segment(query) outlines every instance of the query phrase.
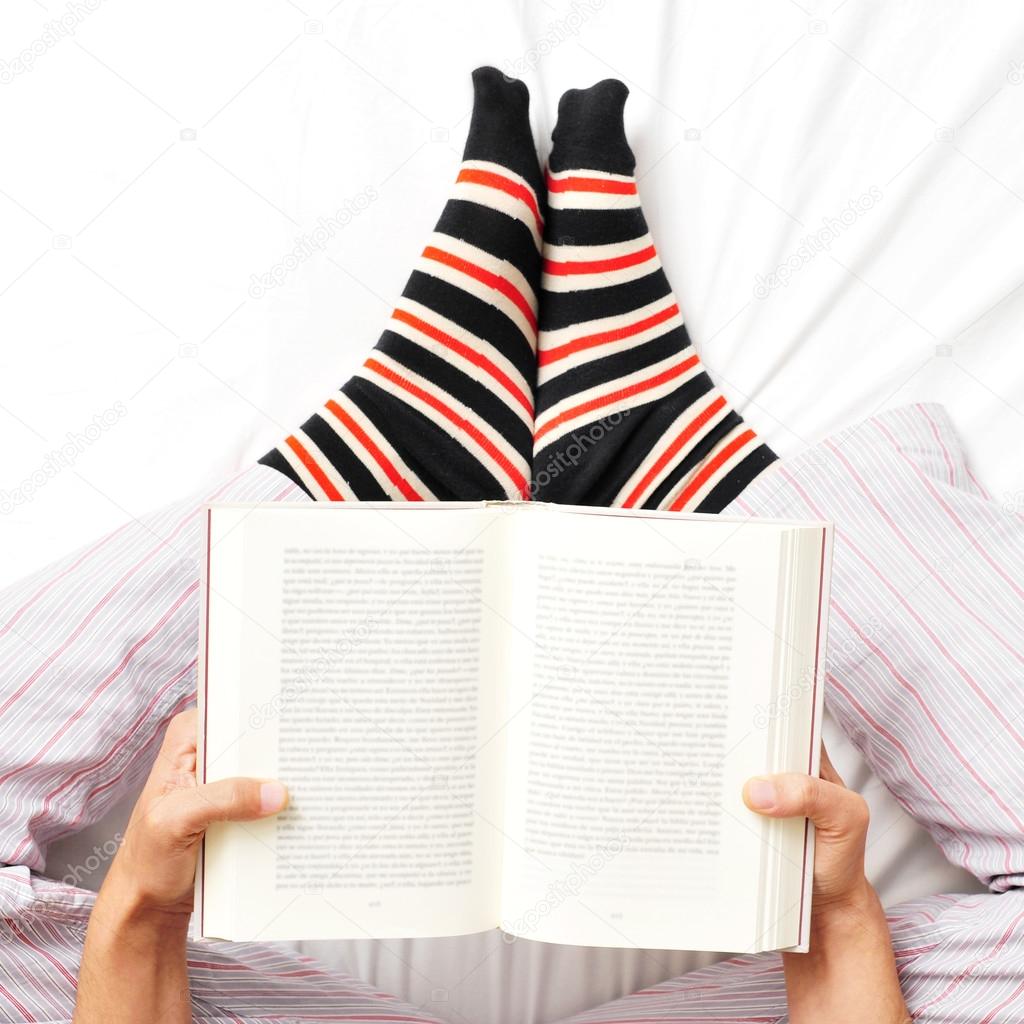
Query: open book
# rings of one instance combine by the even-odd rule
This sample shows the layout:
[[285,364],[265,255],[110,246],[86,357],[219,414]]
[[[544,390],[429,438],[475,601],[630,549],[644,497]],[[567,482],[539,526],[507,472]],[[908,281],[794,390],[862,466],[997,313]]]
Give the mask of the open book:
[[197,881],[198,934],[235,940],[437,936],[500,928],[516,936],[580,945],[742,951],[807,947],[813,832],[804,820],[772,821],[750,812],[741,801],[742,784],[750,775],[780,771],[817,772],[831,532],[830,525],[518,503],[216,505],[207,507],[200,664],[200,780],[245,776],[281,779],[292,800],[282,815],[255,823],[214,825],[207,833]]

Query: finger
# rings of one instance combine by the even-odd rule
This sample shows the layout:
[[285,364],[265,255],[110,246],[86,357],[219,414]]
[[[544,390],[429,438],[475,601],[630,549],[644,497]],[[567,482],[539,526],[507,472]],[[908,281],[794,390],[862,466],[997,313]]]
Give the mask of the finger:
[[820,777],[834,784],[845,787],[845,783],[832,763],[824,744],[821,744]]
[[777,818],[808,817],[820,831],[837,836],[860,835],[866,833],[869,815],[867,805],[861,796],[838,784],[799,773],[789,773],[751,778],[744,787],[744,799],[750,809],[767,816]]
[[169,788],[180,788],[189,784],[185,777],[196,769],[196,745],[197,711],[193,708],[175,715],[169,722],[144,790],[145,796],[152,798],[161,794]]
[[197,737],[197,711],[194,707],[174,716],[168,725],[160,751],[161,756],[172,761],[177,764],[184,755],[195,754]]
[[155,809],[161,820],[164,828],[177,837],[193,836],[205,830],[211,823],[219,821],[243,821],[260,819],[280,812],[288,803],[288,790],[278,781],[246,778],[231,778],[188,789],[184,789],[168,794]]

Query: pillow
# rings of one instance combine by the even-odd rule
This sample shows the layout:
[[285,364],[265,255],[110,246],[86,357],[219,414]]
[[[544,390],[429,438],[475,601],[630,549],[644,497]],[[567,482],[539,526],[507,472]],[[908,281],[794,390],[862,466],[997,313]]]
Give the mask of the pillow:
[[997,892],[1019,885],[1024,877],[1024,518],[991,499],[971,476],[948,416],[940,406],[920,405],[888,412],[844,431],[764,473],[725,513],[743,515],[824,518],[836,523],[832,594],[825,673],[827,705],[876,773],[907,811],[929,831],[948,857]]
[[202,541],[199,507],[204,501],[309,500],[301,490],[272,469],[257,465],[208,495],[199,495],[128,523],[97,542],[0,592],[0,862],[43,871],[46,845],[54,839],[96,821],[147,774],[168,719],[195,700],[198,625],[198,567]]

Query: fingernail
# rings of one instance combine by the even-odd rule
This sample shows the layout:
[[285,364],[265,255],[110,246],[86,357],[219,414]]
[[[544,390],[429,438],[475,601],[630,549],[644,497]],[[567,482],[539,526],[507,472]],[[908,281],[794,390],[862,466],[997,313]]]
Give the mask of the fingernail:
[[285,786],[277,781],[261,783],[260,792],[260,805],[261,813],[272,813],[282,810],[287,802],[288,795]]
[[755,777],[749,780],[746,787],[748,801],[752,807],[765,810],[772,808],[776,801],[776,788],[774,783],[768,778]]

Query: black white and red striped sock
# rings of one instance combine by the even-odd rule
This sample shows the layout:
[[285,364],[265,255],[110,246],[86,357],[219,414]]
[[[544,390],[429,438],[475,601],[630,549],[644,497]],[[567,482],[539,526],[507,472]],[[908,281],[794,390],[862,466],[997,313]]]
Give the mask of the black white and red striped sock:
[[544,240],[533,471],[535,498],[566,503],[719,512],[776,458],[728,403],[707,374],[688,337],[678,305],[658,257],[641,208],[634,175],[635,159],[624,134],[623,111],[628,89],[617,80],[605,80],[585,90],[570,90],[561,98],[547,173],[548,209]]
[[464,157],[454,189],[380,340],[357,374],[291,435],[259,461],[283,472],[319,500],[467,500],[526,497],[529,493],[533,419],[533,396],[544,197],[544,187],[528,117],[529,96],[525,85],[490,67],[473,72],[474,106]]

